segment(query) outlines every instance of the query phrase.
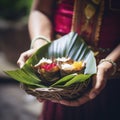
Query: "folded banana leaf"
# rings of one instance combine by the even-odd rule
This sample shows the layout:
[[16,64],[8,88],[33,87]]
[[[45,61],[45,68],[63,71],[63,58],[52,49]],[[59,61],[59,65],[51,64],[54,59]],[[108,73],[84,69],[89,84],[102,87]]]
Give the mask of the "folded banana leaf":
[[[67,87],[75,83],[79,82],[83,82],[88,79],[94,74],[96,74],[96,61],[93,53],[86,43],[85,42],[83,38],[81,36],[74,32],[71,32],[54,41],[47,44],[36,51],[33,56],[28,59],[23,67],[23,68],[15,70],[9,71],[5,71],[6,74],[16,80],[20,82],[29,86],[40,87],[40,88],[54,87],[60,86],[64,87],[68,86]],[[68,57],[76,61],[80,61],[81,60],[85,62],[86,62],[86,67],[84,73],[85,74],[74,74],[68,75],[62,78],[52,85],[50,86],[43,85],[40,78],[36,75],[36,73],[32,67],[33,66],[39,62],[39,60],[43,58],[43,57],[48,58],[49,58]]]

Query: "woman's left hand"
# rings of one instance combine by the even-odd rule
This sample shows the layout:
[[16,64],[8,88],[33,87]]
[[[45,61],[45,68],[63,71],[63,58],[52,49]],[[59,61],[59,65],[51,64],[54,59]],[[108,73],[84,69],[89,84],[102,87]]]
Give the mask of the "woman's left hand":
[[107,83],[108,78],[110,78],[111,74],[113,71],[113,65],[111,63],[107,62],[102,62],[104,63],[99,64],[97,68],[98,70],[97,69],[97,74],[93,76],[93,88],[90,90],[91,91],[87,93],[83,95],[83,96],[76,100],[72,101],[61,100],[59,101],[51,101],[53,102],[62,104],[68,106],[79,106],[86,103],[87,102],[93,99],[99,94],[100,94],[100,93],[104,88],[106,85],[106,81]]

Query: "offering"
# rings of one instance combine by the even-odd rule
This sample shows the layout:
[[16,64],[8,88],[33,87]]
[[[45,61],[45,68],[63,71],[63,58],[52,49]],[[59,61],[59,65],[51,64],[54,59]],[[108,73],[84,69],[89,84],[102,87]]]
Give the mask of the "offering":
[[64,99],[71,100],[76,99],[80,97],[89,90],[90,90],[91,86],[91,78],[95,73],[96,75],[96,61],[93,53],[86,43],[85,42],[83,38],[75,32],[71,32],[56,40],[51,42],[40,48],[28,59],[23,67],[23,68],[15,70],[9,71],[5,71],[5,73],[14,79],[20,82],[22,87],[27,93],[39,98],[49,100],[59,100]]
[[37,64],[32,67],[37,71],[37,74],[38,72],[40,79],[41,77],[41,80],[47,84],[53,83],[54,82],[59,79],[60,79],[60,68],[56,61],[54,60],[43,58],[37,63]]
[[71,74],[78,73],[76,74],[84,73],[85,66],[85,62],[81,61],[74,61],[73,59],[65,57],[63,57],[61,58],[52,59],[42,58],[37,64],[36,63],[33,67],[39,75],[39,76],[43,82],[45,82],[47,84],[51,84],[63,77],[68,75]]
[[61,58],[58,58],[57,60],[59,64],[60,62],[60,70],[61,76],[65,76],[73,73],[78,73],[76,74],[84,73],[86,63],[85,65],[85,62],[81,61],[73,61],[75,60],[68,58],[63,58],[65,57]]

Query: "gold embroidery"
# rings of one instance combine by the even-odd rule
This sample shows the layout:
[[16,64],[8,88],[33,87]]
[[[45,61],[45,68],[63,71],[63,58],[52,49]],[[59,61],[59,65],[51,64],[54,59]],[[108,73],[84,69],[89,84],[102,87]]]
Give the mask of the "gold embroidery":
[[94,34],[95,34],[94,38],[93,38],[95,46],[97,47],[98,45],[99,40],[100,30],[102,22],[102,18],[104,11],[104,0],[102,0],[100,8],[100,11],[98,16],[98,20],[96,22],[96,29]]
[[100,30],[102,19],[103,12],[104,8],[104,0],[102,0],[99,2],[101,3],[97,5],[95,4],[91,1],[83,0],[85,1],[79,0],[75,0],[74,8],[74,12],[73,16],[72,25],[71,31],[75,31],[77,32],[84,37],[84,38],[88,44],[92,45],[96,47],[98,44]]
[[96,11],[95,7],[91,4],[88,4],[85,8],[85,12],[84,10],[87,21],[89,21],[94,15]]
[[100,0],[92,0],[93,3],[98,4],[100,3]]
[[90,34],[91,33],[91,29],[89,27],[89,23],[91,19],[95,14],[96,10],[94,6],[92,4],[88,4],[85,8],[84,13],[85,13],[86,21],[85,19],[85,24],[82,26],[81,31],[82,32],[86,31]]

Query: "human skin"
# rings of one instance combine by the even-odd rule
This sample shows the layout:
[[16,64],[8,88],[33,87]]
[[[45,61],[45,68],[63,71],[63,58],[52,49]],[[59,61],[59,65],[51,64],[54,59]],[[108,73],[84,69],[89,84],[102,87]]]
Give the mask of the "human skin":
[[[37,36],[40,35],[42,35],[46,37],[50,40],[52,39],[53,33],[53,28],[51,20],[53,11],[52,10],[52,6],[55,1],[56,0],[34,0],[30,15],[28,25],[30,35],[31,39],[31,40]],[[100,64],[98,64],[97,69],[97,73],[93,78],[93,86],[90,92],[87,93],[83,95],[84,96],[76,100],[72,101],[61,100],[59,101],[53,100],[52,102],[58,103],[69,106],[79,106],[86,103],[87,102],[93,99],[99,94],[100,94],[103,89],[105,88],[107,81],[111,76],[111,75],[113,72],[113,67],[114,67],[111,63],[107,62],[103,62]],[[35,41],[32,47],[33,48],[22,53],[21,54],[17,62],[20,67],[21,68],[22,68],[26,60],[39,48],[46,44],[48,42],[41,40],[43,39],[39,39]],[[109,59],[114,62],[120,60],[120,44],[105,58],[103,59]],[[40,101],[42,100],[38,98],[39,102]],[[48,9],[43,9],[46,8]]]

